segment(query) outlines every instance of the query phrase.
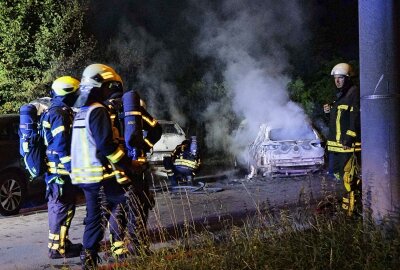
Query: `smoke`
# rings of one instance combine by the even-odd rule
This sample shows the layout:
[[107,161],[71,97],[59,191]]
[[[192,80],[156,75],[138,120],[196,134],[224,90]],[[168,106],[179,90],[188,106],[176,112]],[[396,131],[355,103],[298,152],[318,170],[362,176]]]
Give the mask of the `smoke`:
[[[170,5],[165,5],[163,1],[139,2],[118,1],[123,4],[113,16],[109,14],[112,10],[109,1],[100,1],[108,12],[106,18],[114,18],[118,23],[110,25],[110,19],[104,25],[110,27],[110,43],[106,50],[108,56],[106,62],[115,67],[121,73],[126,89],[136,89],[145,100],[151,113],[158,119],[164,118],[174,120],[184,127],[189,119],[195,119],[206,126],[205,142],[210,150],[229,150],[234,153],[239,152],[255,138],[262,123],[280,127],[302,125],[307,119],[302,109],[296,104],[290,101],[286,89],[287,84],[290,80],[290,53],[292,49],[302,47],[307,37],[304,25],[304,12],[299,0],[254,0],[250,1],[230,0],[206,0],[200,1],[188,0],[186,1],[172,1]],[[204,74],[202,84],[208,88],[189,97],[187,89],[177,88],[176,79],[180,72],[189,66],[199,74]],[[244,120],[238,128],[232,132],[232,126],[238,118]],[[188,53],[196,53],[200,60],[191,62],[193,57]],[[208,66],[208,59],[213,59],[214,66]],[[221,75],[225,87],[221,90]],[[188,90],[192,86],[188,82],[185,86]],[[96,18],[103,18],[100,14],[96,12]],[[98,8],[100,13],[105,8]],[[191,52],[187,46],[192,46]]]
[[164,117],[177,122],[184,126],[186,122],[186,116],[178,109],[177,98],[177,91],[175,85],[169,81],[170,74],[169,67],[173,65],[173,58],[169,50],[166,49],[162,41],[153,36],[141,26],[136,26],[126,18],[122,17],[120,21],[117,34],[113,38],[107,47],[106,52],[109,64],[117,69],[123,80],[125,89],[133,89],[137,91],[145,102],[151,113],[157,118]]
[[[198,53],[203,57],[210,57],[216,60],[223,75],[224,81],[229,93],[232,97],[231,104],[225,100],[217,104],[213,103],[202,115],[207,125],[207,132],[206,141],[213,146],[219,141],[222,147],[231,146],[231,151],[236,152],[254,140],[262,123],[277,127],[291,127],[304,124],[307,118],[302,109],[296,104],[290,101],[286,89],[289,80],[290,64],[288,51],[301,45],[305,38],[303,20],[303,12],[300,5],[300,1],[290,0],[277,1],[271,0],[243,1],[238,0],[212,1],[192,1],[191,14],[200,14],[191,21],[197,23],[200,29],[196,44]],[[230,130],[226,116],[227,106],[232,106],[236,115],[244,119],[239,129],[227,136]]]

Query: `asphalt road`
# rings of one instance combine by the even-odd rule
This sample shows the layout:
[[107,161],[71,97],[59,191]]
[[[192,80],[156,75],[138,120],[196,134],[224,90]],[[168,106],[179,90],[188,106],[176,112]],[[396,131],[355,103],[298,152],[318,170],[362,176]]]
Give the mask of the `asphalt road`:
[[[194,194],[189,191],[171,192],[160,190],[156,193],[156,204],[150,215],[148,227],[151,238],[154,243],[159,243],[175,237],[180,237],[181,229],[189,224],[191,228],[198,229],[206,228],[210,229],[217,228],[222,219],[229,219],[231,223],[238,222],[246,214],[255,214],[261,208],[268,207],[272,209],[277,209],[290,206],[305,207],[320,200],[328,194],[339,195],[342,191],[342,184],[327,178],[324,174],[290,178],[256,178],[249,181],[230,173],[203,179],[204,180],[217,180],[206,183],[206,190]],[[18,269],[22,270],[59,269],[80,269],[79,258],[50,260],[47,256],[47,239],[48,235],[47,214],[46,210],[40,210],[36,208],[32,211],[24,210],[20,215],[11,217],[0,217],[0,270]],[[82,205],[77,207],[77,211],[70,230],[70,237],[73,242],[81,242],[84,227],[83,222],[85,215],[85,207]],[[171,233],[170,237],[160,237],[160,229]],[[214,192],[208,187],[219,188],[220,192]]]

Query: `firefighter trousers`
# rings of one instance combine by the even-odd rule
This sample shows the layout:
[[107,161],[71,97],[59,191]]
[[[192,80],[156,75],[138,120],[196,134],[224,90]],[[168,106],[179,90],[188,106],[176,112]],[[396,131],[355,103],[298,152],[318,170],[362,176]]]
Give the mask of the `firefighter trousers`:
[[[56,176],[64,179],[64,183],[61,188],[60,185],[55,183],[50,183],[47,185],[48,193],[48,213],[49,233],[48,246],[49,250],[57,250],[61,254],[65,254],[65,243],[68,238],[68,234],[71,222],[75,214],[77,188],[71,184],[69,176],[61,175],[63,176]],[[54,177],[54,175],[48,175],[45,177]]]
[[124,233],[126,226],[125,212],[126,206],[126,201],[125,192],[121,185],[117,183],[115,179],[111,179],[99,183],[89,184],[79,184],[84,193],[86,201],[86,208],[85,227],[83,237],[83,248],[91,254],[93,255],[98,253],[100,246],[100,242],[103,238],[106,227],[102,221],[106,218],[109,224],[110,238],[113,244],[117,242],[118,247],[123,248],[122,241],[124,237]]
[[149,212],[154,206],[154,194],[150,193],[148,180],[143,174],[139,174],[135,176],[133,184],[127,185],[127,203],[128,209],[127,213],[128,249],[131,254],[138,254],[143,249],[147,249],[149,246],[149,239],[147,233],[147,223]]
[[[362,185],[360,176],[361,152],[351,153],[346,153],[330,152],[329,156],[333,165],[333,172],[340,177],[346,190],[343,196],[342,201],[342,207],[349,217],[355,213],[360,214],[362,206],[361,189]],[[355,158],[356,163],[350,164],[353,158]],[[355,170],[354,172],[350,172],[351,170]]]

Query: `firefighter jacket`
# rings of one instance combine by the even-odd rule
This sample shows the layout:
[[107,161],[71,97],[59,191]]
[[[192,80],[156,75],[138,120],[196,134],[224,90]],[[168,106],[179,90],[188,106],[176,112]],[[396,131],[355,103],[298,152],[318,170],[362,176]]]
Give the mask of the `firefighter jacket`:
[[123,119],[121,122],[122,117],[123,117],[121,113],[123,110],[122,101],[120,96],[115,96],[117,97],[112,97],[105,102],[106,107],[108,108],[111,121],[113,130],[114,138],[114,139],[118,141],[121,147],[124,147],[124,138],[123,134],[124,126]]
[[116,177],[118,182],[122,184],[129,183],[129,179],[125,174],[124,170],[120,166],[127,158],[117,142],[114,140],[111,122],[109,114],[105,106],[99,103],[92,103],[91,105],[82,107],[75,117],[73,124],[73,128],[71,148],[72,180],[72,184],[87,184],[98,183],[105,179]]
[[[140,147],[143,154],[149,152],[153,147],[156,142],[160,139],[162,134],[162,130],[161,126],[155,118],[142,106],[140,106],[139,110],[131,112],[131,113],[140,117],[142,132],[143,139],[141,139]],[[124,136],[125,132],[124,121],[124,114],[122,100],[120,97],[113,97],[106,101],[106,104],[109,109],[110,115],[112,122],[113,129],[115,137],[117,138],[121,145],[124,145]]]
[[200,160],[198,156],[197,155],[193,155],[190,150],[190,144],[181,143],[174,150],[171,155],[174,167],[175,166],[179,166],[186,167],[193,170],[194,171],[198,169],[200,164]]
[[[328,151],[335,152],[342,152],[347,153],[357,151],[361,151],[360,121],[360,103],[359,90],[357,86],[350,84],[340,92],[338,97],[331,107],[330,113],[329,130],[329,134],[327,140]],[[349,149],[343,149],[343,145],[351,147]]]
[[148,113],[146,109],[141,106],[140,108],[141,110],[143,133],[143,138],[145,143],[144,152],[147,152],[151,150],[156,142],[158,142],[161,137],[162,133],[162,129],[161,126],[156,119],[155,119]]
[[47,147],[46,153],[48,161],[48,172],[53,174],[68,175],[71,170],[71,162],[70,151],[73,116],[73,111],[63,102],[61,98],[55,97],[57,98],[53,98],[52,103],[50,107],[43,117],[42,123],[44,134],[44,140]]

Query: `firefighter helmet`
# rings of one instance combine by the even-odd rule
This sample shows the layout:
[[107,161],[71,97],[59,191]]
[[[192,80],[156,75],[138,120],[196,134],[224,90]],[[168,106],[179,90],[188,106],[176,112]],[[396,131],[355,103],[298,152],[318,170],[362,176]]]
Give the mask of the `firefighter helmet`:
[[76,79],[70,76],[63,76],[58,78],[53,82],[52,87],[55,96],[64,96],[68,94],[76,92],[78,90],[80,82]]
[[116,73],[114,69],[106,65],[102,64],[92,64],[88,66],[87,66],[83,72],[81,81],[81,85],[95,87],[100,87],[105,83],[109,82],[112,83],[116,83],[120,85],[122,88],[122,80],[120,76]]
[[102,64],[92,64],[87,66],[83,72],[80,87],[80,93],[79,97],[73,106],[79,108],[83,106],[91,99],[98,101],[103,101],[109,98],[113,92],[122,92],[122,86],[123,86],[121,77],[116,73],[114,69],[106,65]]
[[332,70],[331,73],[332,76],[337,75],[341,75],[345,76],[350,77],[354,76],[354,72],[353,71],[352,66],[346,63],[340,63],[336,65],[335,65]]

